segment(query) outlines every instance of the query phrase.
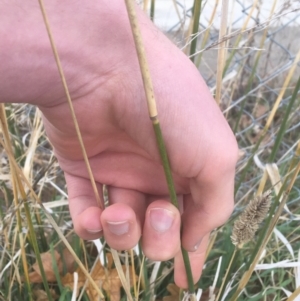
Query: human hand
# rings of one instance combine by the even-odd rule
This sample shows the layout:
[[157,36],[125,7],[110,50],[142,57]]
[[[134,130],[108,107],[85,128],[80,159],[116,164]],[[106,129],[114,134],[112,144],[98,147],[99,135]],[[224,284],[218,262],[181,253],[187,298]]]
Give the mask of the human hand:
[[180,250],[180,221],[184,224],[181,239],[183,247],[188,250],[195,282],[200,278],[210,231],[224,223],[232,212],[234,172],[237,155],[237,148],[234,136],[197,70],[187,57],[159,32],[140,10],[138,14],[156,96],[159,116],[181,208],[181,213],[169,202],[168,191],[151,123],[147,115],[147,105],[130,27],[124,3],[120,0],[76,3],[67,1],[48,1],[46,6],[54,39],[56,43],[91,166],[100,194],[104,183],[108,186],[110,206],[103,211],[97,205],[89,179],[69,109],[56,67],[38,5],[34,2],[25,5],[15,1],[5,4],[7,13],[1,20],[1,39],[6,47],[0,50],[1,61],[0,74],[4,75],[0,89],[1,101],[35,103],[42,110],[45,128],[66,178],[68,189],[70,211],[77,234],[85,239],[95,239],[103,235],[110,246],[119,250],[132,248],[141,238],[145,255],[154,260],[165,260],[175,257],[175,282],[182,287],[186,287],[187,283]]

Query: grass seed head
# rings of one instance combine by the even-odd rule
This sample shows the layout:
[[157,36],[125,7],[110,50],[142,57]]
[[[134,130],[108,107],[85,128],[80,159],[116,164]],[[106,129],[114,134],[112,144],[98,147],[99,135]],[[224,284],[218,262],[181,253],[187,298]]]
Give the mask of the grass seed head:
[[248,205],[245,210],[235,222],[234,225],[231,238],[233,244],[238,247],[241,248],[244,244],[253,239],[255,234],[258,229],[260,224],[263,220],[267,214],[271,203],[271,191],[269,190],[262,195],[254,198]]

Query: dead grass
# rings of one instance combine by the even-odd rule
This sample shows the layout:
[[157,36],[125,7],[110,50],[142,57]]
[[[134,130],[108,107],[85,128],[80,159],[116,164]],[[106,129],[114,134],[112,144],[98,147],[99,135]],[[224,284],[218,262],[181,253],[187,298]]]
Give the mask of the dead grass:
[[[237,166],[236,210],[231,220],[212,235],[212,242],[202,277],[197,285],[198,300],[213,301],[219,293],[219,300],[297,300],[300,283],[300,240],[299,179],[295,173],[299,159],[300,98],[298,93],[288,118],[279,147],[272,162],[270,158],[284,117],[290,104],[299,74],[299,66],[292,69],[300,44],[284,28],[286,21],[281,16],[291,8],[286,4],[285,9],[276,6],[272,17],[275,21],[261,28],[257,25],[242,35],[235,34],[233,38],[227,40],[227,58],[234,53],[222,80],[220,106],[235,132],[240,147],[241,157]],[[86,270],[95,280],[107,300],[126,300],[126,295],[111,261],[111,252],[103,242],[84,242],[74,234],[68,208],[65,181],[43,129],[38,111],[33,106],[13,104],[5,106],[11,148],[11,152],[4,148],[5,128],[1,130],[0,234],[0,300],[48,300],[49,296],[54,300],[90,300],[96,300],[94,286],[84,282],[73,255],[66,249],[65,244],[69,243]],[[184,299],[184,293],[173,285],[172,262],[154,263],[143,257],[141,249],[137,248],[133,251],[119,252],[120,265],[124,273],[123,284],[135,299],[168,301]],[[254,196],[269,189],[273,191],[273,215],[265,221],[255,238],[235,253],[235,248],[230,239],[233,224],[236,218]],[[216,89],[216,50],[208,48],[220,39],[212,26],[207,37],[205,28],[199,38],[198,47],[210,49],[203,52],[199,66],[214,94]],[[49,289],[47,294],[41,280],[33,279],[32,273],[39,274],[32,238],[29,234],[29,221],[26,215],[25,204],[29,207],[31,220],[37,240],[39,251],[42,255]],[[16,180],[9,161],[12,154],[23,173],[22,181],[26,198],[16,191]],[[188,12],[186,17],[168,36],[184,37],[183,21],[189,23]],[[79,276],[80,298],[72,297],[76,281],[73,272],[77,270]],[[288,195],[281,209],[278,195],[284,190]],[[250,275],[246,273],[258,253],[260,255]],[[263,25],[266,20],[260,18],[259,9],[254,9],[253,14]],[[34,194],[44,203],[47,213],[37,203]],[[113,286],[114,290],[104,288],[103,281]],[[241,292],[238,298],[233,295],[239,285]],[[231,17],[230,24],[232,34],[235,21]],[[49,215],[60,228],[56,230]],[[289,72],[292,76],[288,82],[284,83]],[[254,69],[258,52],[262,53]],[[289,188],[293,175],[295,184]],[[278,180],[284,189],[280,191]],[[263,51],[260,46],[263,39]],[[67,241],[63,243],[61,235]],[[230,264],[233,255],[235,260]],[[277,215],[277,220],[271,219]],[[100,267],[99,256],[102,263]],[[205,36],[206,42],[202,43]]]

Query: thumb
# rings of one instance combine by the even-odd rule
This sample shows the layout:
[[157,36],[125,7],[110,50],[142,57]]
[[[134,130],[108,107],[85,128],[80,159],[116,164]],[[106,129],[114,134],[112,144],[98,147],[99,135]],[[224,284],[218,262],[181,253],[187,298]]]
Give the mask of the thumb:
[[214,229],[225,223],[232,213],[234,206],[234,184],[235,166],[237,159],[234,152],[226,158],[212,158],[213,162],[207,162],[197,177],[190,180],[190,186],[191,194],[185,196],[184,201],[184,205],[185,209],[182,218],[183,225],[182,240],[183,247],[188,251],[193,252],[197,250],[204,236],[209,233]]

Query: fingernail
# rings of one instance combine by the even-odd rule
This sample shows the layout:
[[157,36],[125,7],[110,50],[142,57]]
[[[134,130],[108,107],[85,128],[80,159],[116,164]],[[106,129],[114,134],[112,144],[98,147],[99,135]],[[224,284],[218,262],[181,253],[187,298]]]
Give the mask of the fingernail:
[[194,251],[196,251],[199,247],[201,243],[202,239],[194,246]]
[[86,229],[86,231],[92,234],[95,234],[103,232],[102,231],[102,229]]
[[172,211],[165,209],[159,208],[155,208],[150,210],[150,223],[153,228],[157,231],[163,233],[170,229],[174,220],[174,214]]
[[128,221],[112,222],[108,222],[107,220],[107,224],[110,231],[114,234],[119,236],[125,234],[129,231],[129,223]]

